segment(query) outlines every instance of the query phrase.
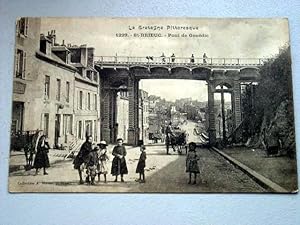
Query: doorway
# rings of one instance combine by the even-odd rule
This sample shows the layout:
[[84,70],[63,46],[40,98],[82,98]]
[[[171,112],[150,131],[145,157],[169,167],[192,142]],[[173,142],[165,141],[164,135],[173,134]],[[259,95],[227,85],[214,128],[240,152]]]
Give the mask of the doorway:
[[60,115],[58,114],[56,114],[55,119],[55,137],[54,139],[55,145],[57,148],[59,144],[60,128]]

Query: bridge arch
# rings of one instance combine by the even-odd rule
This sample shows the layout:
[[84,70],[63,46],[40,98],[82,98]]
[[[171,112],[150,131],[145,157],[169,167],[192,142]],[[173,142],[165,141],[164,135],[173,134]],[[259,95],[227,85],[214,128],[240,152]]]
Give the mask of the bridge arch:
[[233,84],[227,81],[228,82],[221,81],[215,84],[215,89],[221,89],[221,87],[222,85],[224,89],[231,89],[233,86]]
[[[258,81],[260,77],[259,69],[262,65],[260,60],[255,60],[223,59],[212,59],[209,64],[205,63],[198,59],[194,62],[190,62],[190,58],[177,59],[173,61],[170,57],[163,60],[159,57],[149,60],[145,60],[144,57],[129,57],[125,60],[121,57],[114,57],[114,60],[108,57],[101,57],[101,60],[94,62],[103,82],[102,86],[106,88],[104,91],[106,97],[102,105],[103,115],[107,117],[103,123],[104,137],[112,137],[112,131],[115,118],[114,111],[110,112],[114,105],[116,92],[128,89],[128,112],[129,116],[128,135],[128,141],[132,144],[137,144],[139,130],[138,119],[139,102],[137,97],[139,90],[139,80],[144,79],[185,79],[202,80],[206,81],[208,89],[208,94],[209,134],[211,143],[214,143],[216,129],[215,118],[214,93],[226,92],[230,92],[232,97],[234,124],[239,125],[241,121],[240,102],[241,96],[240,82],[250,82]],[[219,90],[222,84],[224,90]]]

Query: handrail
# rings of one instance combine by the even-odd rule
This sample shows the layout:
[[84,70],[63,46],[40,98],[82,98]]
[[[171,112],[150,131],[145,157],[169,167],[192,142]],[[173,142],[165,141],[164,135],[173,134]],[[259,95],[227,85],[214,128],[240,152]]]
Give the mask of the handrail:
[[191,57],[170,57],[162,56],[158,57],[148,56],[143,57],[139,56],[134,57],[130,56],[94,56],[96,59],[95,64],[100,64],[102,67],[104,64],[111,65],[124,65],[128,66],[137,64],[152,65],[174,65],[178,64],[178,65],[182,64],[193,65],[215,65],[219,66],[223,65],[236,66],[252,65],[257,66],[263,65],[267,61],[271,59],[267,58],[213,58],[203,57],[199,58]]

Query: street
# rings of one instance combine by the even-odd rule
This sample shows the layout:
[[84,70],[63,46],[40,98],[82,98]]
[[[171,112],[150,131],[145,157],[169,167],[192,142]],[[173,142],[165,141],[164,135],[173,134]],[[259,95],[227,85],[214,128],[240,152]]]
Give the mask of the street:
[[[73,168],[72,160],[67,160],[53,164],[48,170],[49,175],[43,175],[42,172],[38,175],[34,176],[35,170],[27,171],[21,170],[10,173],[9,180],[9,190],[12,192],[181,192],[262,192],[266,191],[249,177],[211,150],[197,148],[197,153],[200,157],[199,163],[200,173],[197,184],[193,185],[188,184],[188,175],[185,171],[185,154],[179,156],[177,152],[170,151],[172,155],[166,155],[165,145],[159,144],[146,146],[147,157],[145,173],[146,177],[146,183],[139,183],[135,181],[139,176],[135,172],[140,153],[139,148],[133,148],[127,147],[128,154],[126,158],[129,174],[125,176],[125,183],[113,182],[114,178],[108,174],[108,182],[104,184],[102,176],[102,181],[93,186],[88,184],[78,185],[78,173]],[[189,134],[189,141],[199,142],[199,138],[192,133],[196,123],[189,122],[183,127]],[[113,158],[111,154],[112,148],[109,148],[110,162],[110,166]]]

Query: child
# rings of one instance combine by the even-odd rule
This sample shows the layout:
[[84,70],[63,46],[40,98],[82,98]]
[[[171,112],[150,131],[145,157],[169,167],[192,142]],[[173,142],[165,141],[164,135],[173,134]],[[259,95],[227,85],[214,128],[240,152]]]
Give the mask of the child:
[[97,170],[98,159],[98,155],[97,152],[99,149],[99,147],[95,147],[95,148],[90,151],[92,152],[89,152],[86,163],[87,169],[87,179],[86,179],[88,182],[90,177],[91,179],[91,183],[89,184],[94,185],[95,183],[95,178]]
[[144,145],[143,144],[140,148],[141,153],[140,156],[137,166],[136,171],[136,173],[139,173],[139,177],[138,181],[142,183],[145,183],[145,175],[144,170],[146,163],[146,153],[145,151],[146,149]]
[[199,158],[196,153],[196,143],[192,142],[190,143],[189,144],[189,151],[186,158],[186,172],[190,173],[189,174],[189,180],[188,184],[192,184],[191,183],[192,172],[194,175],[194,180],[193,184],[197,184],[196,183],[197,174],[200,173],[199,166],[198,167],[198,162]]
[[100,151],[98,153],[98,158],[99,160],[97,168],[98,172],[98,182],[100,182],[100,175],[103,174],[104,176],[104,180],[105,184],[107,180],[106,177],[106,176],[108,172],[108,165],[107,165],[109,158],[107,155],[107,145],[105,141],[101,141],[98,145],[100,147]]

